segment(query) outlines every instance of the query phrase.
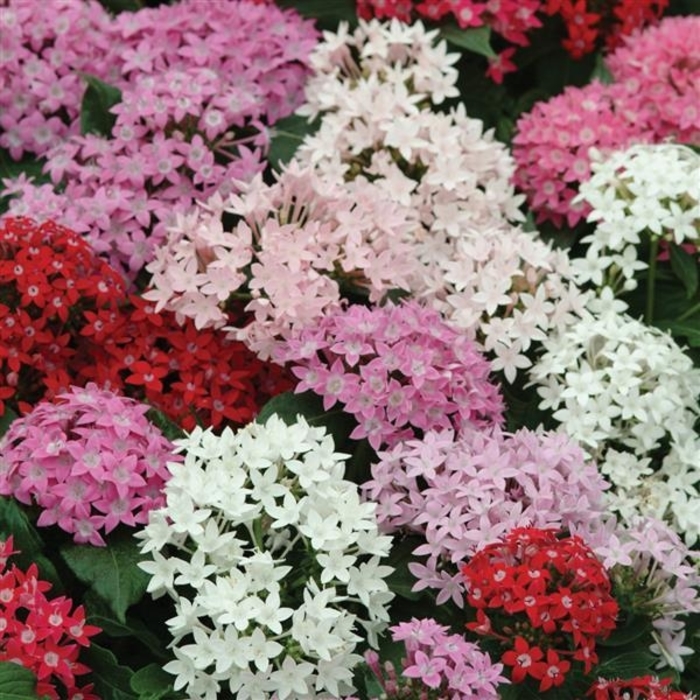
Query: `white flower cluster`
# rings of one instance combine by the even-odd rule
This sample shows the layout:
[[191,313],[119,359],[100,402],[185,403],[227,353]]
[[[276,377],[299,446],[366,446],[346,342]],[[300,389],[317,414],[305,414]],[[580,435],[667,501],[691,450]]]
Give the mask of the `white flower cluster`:
[[174,658],[164,669],[176,676],[175,689],[185,688],[191,700],[214,700],[223,686],[237,698],[290,698],[338,697],[351,692],[353,668],[363,658],[354,649],[365,637],[373,645],[389,619],[386,605],[393,596],[384,579],[393,569],[380,563],[391,547],[391,538],[378,535],[374,503],[361,503],[356,485],[343,479],[345,455],[335,452],[332,438],[321,428],[312,427],[301,417],[290,426],[273,415],[264,425],[253,423],[235,433],[228,428],[219,436],[199,428],[178,443],[185,463],[170,463],[171,477],[165,489],[166,507],[152,512],[149,523],[140,535],[142,551],[152,558],[139,564],[151,577],[148,590],[155,598],[167,594],[175,600],[176,616],[166,622],[173,637]]
[[615,292],[633,290],[638,285],[634,277],[637,271],[647,267],[646,263],[638,260],[637,247],[645,236],[678,244],[689,243],[697,245],[700,238],[700,155],[688,147],[678,144],[667,143],[648,145],[636,145],[592,162],[592,177],[581,185],[576,201],[586,201],[593,209],[586,220],[597,223],[594,233],[583,238],[583,242],[590,244],[585,258],[572,261],[577,280],[581,284],[590,282],[598,287],[611,286]]
[[435,32],[426,32],[422,25],[383,24],[363,21],[351,35],[344,26],[337,34],[326,33],[312,58],[314,74],[307,85],[306,102],[297,113],[320,119],[318,131],[303,140],[295,156],[328,179],[345,180],[350,191],[369,182],[382,192],[385,200],[406,207],[415,221],[409,237],[417,267],[410,281],[410,292],[440,310],[452,324],[481,340],[509,381],[530,362],[525,355],[531,343],[573,319],[583,304],[581,292],[570,282],[566,252],[554,251],[534,234],[524,232],[511,224],[523,220],[519,207],[524,197],[515,194],[511,181],[515,165],[507,150],[479,120],[468,117],[462,104],[445,112],[432,111],[433,106],[456,94],[454,62],[458,56],[446,53],[445,42],[435,43]]
[[635,513],[667,519],[685,536],[687,542],[694,542],[700,533],[700,513],[694,505],[700,497],[700,440],[694,429],[699,412],[700,372],[670,335],[623,314],[605,311],[596,316],[590,314],[564,332],[543,340],[544,352],[529,372],[541,398],[540,409],[553,411],[553,416],[567,434],[580,441],[598,461],[601,471],[615,486],[614,492],[608,494],[610,507],[626,518]]

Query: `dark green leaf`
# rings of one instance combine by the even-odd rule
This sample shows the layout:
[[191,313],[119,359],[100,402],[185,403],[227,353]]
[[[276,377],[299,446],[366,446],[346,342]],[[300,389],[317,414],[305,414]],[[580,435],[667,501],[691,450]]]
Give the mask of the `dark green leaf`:
[[271,168],[278,171],[281,166],[291,160],[304,137],[315,132],[320,124],[320,120],[310,123],[307,118],[293,114],[276,122],[270,129],[271,137],[270,147],[267,158]]
[[127,616],[126,621],[122,623],[110,617],[98,614],[89,614],[88,619],[90,624],[98,626],[106,635],[116,639],[122,638],[133,637],[150,650],[153,655],[163,660],[170,658],[169,654],[163,651],[165,645],[161,639],[156,635],[144,621],[131,616]]
[[62,548],[61,555],[71,569],[79,579],[90,586],[97,596],[107,603],[119,622],[125,622],[125,614],[129,606],[140,600],[146,590],[149,578],[145,572],[138,568],[137,563],[141,558],[136,541],[131,532],[126,531],[111,537],[107,547],[95,547],[88,545],[71,544]]
[[422,597],[422,593],[413,591],[412,588],[416,582],[416,578],[411,573],[408,568],[408,564],[416,560],[413,552],[420,543],[420,538],[408,537],[396,542],[392,548],[387,564],[394,567],[394,571],[386,579],[390,589],[396,595],[409,600],[417,600]]
[[179,439],[184,438],[186,433],[183,429],[170,419],[162,412],[155,408],[151,407],[146,414],[149,421],[159,428],[166,438],[172,441]]
[[151,700],[158,700],[173,694],[173,676],[164,671],[158,664],[153,663],[146,666],[135,672],[130,681],[131,689],[141,698],[148,698]]
[[139,700],[138,696],[131,690],[131,680],[134,674],[131,669],[120,664],[112,652],[93,643],[90,647],[81,653],[81,660],[92,670],[91,679],[94,683],[97,694],[102,700]]
[[596,675],[600,677],[609,678],[632,678],[636,676],[642,676],[651,673],[654,666],[658,659],[650,653],[642,651],[628,652],[614,657],[599,664],[596,668]]
[[333,22],[346,21],[355,24],[357,20],[356,6],[354,0],[277,0],[277,5],[283,8],[293,8],[303,16],[315,19],[319,19]]
[[100,4],[109,11],[115,14],[124,11],[136,11],[144,7],[142,0],[100,0]]
[[6,406],[4,412],[0,419],[0,437],[6,433],[10,426],[13,421],[17,418],[17,414],[13,410]]
[[700,347],[700,322],[697,318],[688,320],[681,322],[660,320],[655,322],[656,326],[671,333],[674,338],[692,347]]
[[683,284],[685,288],[687,298],[691,298],[695,294],[698,289],[698,264],[696,260],[696,256],[687,252],[680,246],[673,244],[670,248],[670,257],[671,267],[674,273]]
[[487,26],[478,27],[463,29],[455,25],[451,25],[441,28],[441,36],[450,43],[461,48],[476,54],[489,58],[496,58],[497,56],[490,43],[491,29]]
[[7,662],[0,662],[0,697],[3,700],[37,700],[38,697],[35,690],[36,684],[36,677],[31,671],[15,663]]
[[4,539],[11,535],[13,536],[14,549],[19,552],[13,556],[13,560],[21,569],[25,569],[33,563],[37,565],[41,577],[54,585],[54,593],[59,593],[63,590],[60,579],[54,565],[44,554],[44,542],[30,521],[22,505],[12,498],[0,497],[0,537]]
[[642,636],[649,633],[650,629],[648,619],[641,617],[634,617],[618,625],[610,636],[606,639],[599,640],[598,644],[602,647],[615,647],[624,646],[639,639]]
[[81,131],[83,135],[92,133],[109,138],[117,117],[108,110],[121,101],[121,91],[117,88],[108,84],[89,74],[82,74],[83,79],[88,83],[84,94],[81,106]]

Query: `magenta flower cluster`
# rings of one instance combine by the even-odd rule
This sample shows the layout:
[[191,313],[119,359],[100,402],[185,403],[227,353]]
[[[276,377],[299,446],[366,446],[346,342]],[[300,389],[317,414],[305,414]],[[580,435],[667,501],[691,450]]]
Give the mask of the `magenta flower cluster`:
[[114,63],[110,56],[112,42],[109,35],[110,15],[96,0],[64,0],[47,5],[33,0],[11,0],[2,3],[2,31],[0,41],[2,56],[2,72],[0,76],[0,146],[8,151],[11,157],[18,160],[27,152],[42,157],[51,148],[70,136],[80,134],[79,114],[85,85],[80,72],[87,72],[108,82],[116,78]]
[[577,444],[563,434],[522,429],[512,435],[497,429],[464,431],[457,438],[452,431],[430,431],[420,440],[408,440],[380,453],[378,462],[372,466],[372,478],[363,485],[364,498],[378,503],[377,517],[384,533],[403,531],[422,535],[426,540],[413,553],[419,557],[427,557],[424,564],[414,563],[409,566],[417,581],[415,589],[439,589],[438,604],[452,598],[458,606],[463,607],[463,585],[457,564],[472,556],[480,546],[497,541],[513,529],[520,527],[567,527],[600,518],[604,512],[603,493],[608,486],[595,465]]
[[375,449],[417,436],[428,430],[446,428],[484,427],[501,423],[504,406],[498,386],[490,381],[490,366],[474,342],[445,323],[439,313],[411,301],[402,304],[371,308],[352,306],[344,310],[330,311],[313,326],[298,331],[279,348],[276,359],[291,364],[292,372],[300,379],[296,392],[310,390],[322,396],[325,410],[341,401],[345,411],[354,416],[358,423],[350,437],[357,439],[366,438]]
[[246,181],[262,170],[271,124],[294,111],[302,101],[308,54],[316,42],[316,30],[296,13],[244,0],[223,0],[205,5],[199,0],[184,0],[180,3],[118,15],[103,35],[112,43],[110,54],[120,73],[114,81],[121,90],[121,101],[110,110],[117,117],[109,139],[93,134],[63,140],[48,151],[45,171],[62,192],[58,195],[50,185],[36,186],[22,179],[6,185],[5,193],[19,197],[10,204],[12,213],[30,212],[36,218],[57,218],[90,239],[97,252],[108,256],[111,264],[134,278],[166,237],[166,229],[198,200],[217,194],[228,195],[236,181]]
[[104,546],[103,534],[107,534],[119,525],[134,526],[148,522],[148,512],[163,505],[162,488],[169,474],[165,463],[180,460],[171,453],[175,446],[145,417],[148,406],[88,383],[85,388],[72,387],[70,391],[58,395],[55,402],[41,402],[28,414],[13,421],[10,428],[0,441],[0,495],[12,496],[22,503],[38,505],[42,511],[36,523],[40,526],[56,525],[72,535],[75,542]]
[[409,621],[400,623],[390,628],[393,641],[404,643],[406,655],[402,662],[403,667],[399,673],[390,661],[381,666],[376,652],[368,651],[365,656],[367,664],[383,689],[385,698],[422,698],[437,697],[455,700],[467,700],[475,698],[482,700],[496,700],[500,697],[496,686],[509,681],[502,675],[503,664],[492,662],[489,654],[482,651],[477,644],[467,641],[461,635],[449,633],[449,629],[430,618],[422,619],[413,618]]
[[513,156],[517,165],[515,184],[525,193],[538,221],[550,220],[559,228],[565,223],[572,227],[585,219],[590,210],[585,203],[571,204],[580,184],[591,176],[591,147],[605,154],[638,143],[660,143],[670,138],[678,142],[692,143],[700,140],[700,50],[697,39],[700,28],[700,16],[667,17],[658,25],[626,38],[624,43],[606,58],[614,82],[608,85],[595,81],[583,87],[570,87],[549,101],[537,103],[533,110],[519,118],[513,144]]

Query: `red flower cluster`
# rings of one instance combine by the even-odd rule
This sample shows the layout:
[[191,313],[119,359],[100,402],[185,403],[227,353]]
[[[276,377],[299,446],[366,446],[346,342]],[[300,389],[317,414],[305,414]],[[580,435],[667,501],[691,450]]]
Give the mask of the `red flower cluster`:
[[42,398],[53,398],[73,385],[82,386],[90,382],[153,405],[188,431],[199,422],[216,428],[224,421],[236,427],[253,420],[260,406],[275,394],[293,388],[288,374],[276,365],[261,361],[240,342],[225,339],[224,334],[211,329],[197,330],[190,319],[180,324],[172,312],[158,312],[138,295],[128,296],[121,276],[95,255],[87,243],[76,233],[51,221],[39,224],[27,218],[6,218],[0,222],[0,416],[6,404],[25,413]]
[[659,19],[668,5],[668,0],[618,0],[614,2],[607,0],[547,0],[543,10],[550,15],[559,15],[565,24],[568,37],[561,42],[565,49],[575,58],[579,58],[595,50],[602,41],[608,48],[613,48],[619,44],[622,36],[631,34],[635,30]]
[[[623,35],[627,35],[660,17],[670,0],[357,0],[357,13],[362,18],[396,18],[407,23],[419,18],[438,23],[452,17],[461,28],[486,26],[508,43],[521,47],[530,45],[530,32],[542,26],[541,18],[547,15],[560,17],[564,24],[567,36],[561,43],[574,58],[580,58],[605,44],[609,48],[616,46]],[[504,75],[518,68],[511,60],[517,49],[511,46],[503,49],[490,63],[487,73],[495,82],[501,83]]]
[[167,311],[156,312],[152,304],[133,294],[121,313],[109,327],[93,324],[83,329],[82,334],[95,341],[95,359],[80,370],[80,384],[92,381],[154,406],[188,431],[200,423],[217,428],[224,422],[237,426],[246,424],[254,418],[262,404],[275,394],[292,389],[293,384],[288,374],[277,365],[261,361],[240,342],[227,339],[223,333],[214,329],[197,329],[191,318],[178,323],[174,313]]
[[[14,554],[12,536],[0,543],[0,661],[16,663],[32,671],[37,677],[36,693],[38,697],[47,697],[57,700],[61,697],[76,698],[83,700],[100,700],[93,692],[91,684],[80,689],[76,684],[76,677],[88,673],[91,669],[77,661],[81,647],[89,647],[89,638],[100,632],[99,628],[85,624],[85,611],[80,605],[71,612],[72,600],[62,596],[49,600],[44,593],[51,588],[51,584],[39,579],[37,567],[33,563],[24,573],[14,565],[7,569],[7,558]],[[60,693],[55,683],[60,683],[62,687]]]
[[477,553],[462,569],[467,586],[467,601],[476,611],[476,621],[467,624],[468,629],[500,641],[507,649],[501,657],[502,663],[512,668],[512,681],[518,683],[529,677],[539,681],[540,692],[562,684],[571,666],[570,659],[582,662],[587,674],[598,660],[595,651],[595,638],[606,638],[615,627],[618,606],[611,594],[611,584],[605,569],[589,547],[577,536],[560,538],[552,529],[518,528],[510,532],[504,541],[488,545]]
[[80,353],[75,341],[82,328],[90,322],[107,322],[125,292],[121,277],[94,254],[88,244],[74,232],[53,222],[38,224],[27,218],[7,218],[0,221],[0,416],[4,412],[6,402],[14,408],[26,410],[46,395],[46,381],[60,368],[68,368],[69,372],[89,360]]
[[644,676],[625,680],[617,679],[612,680],[606,679],[599,679],[592,687],[587,694],[595,700],[691,700],[691,696],[681,691],[675,691],[670,688],[671,678],[658,678],[650,676]]

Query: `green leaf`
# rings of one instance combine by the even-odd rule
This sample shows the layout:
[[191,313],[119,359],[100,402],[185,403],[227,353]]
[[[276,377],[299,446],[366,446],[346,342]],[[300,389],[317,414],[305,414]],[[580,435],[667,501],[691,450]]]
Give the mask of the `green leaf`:
[[390,590],[398,596],[410,600],[418,600],[423,597],[423,593],[411,590],[413,586],[416,582],[416,578],[410,572],[408,568],[408,564],[416,560],[413,552],[420,543],[420,538],[407,537],[395,543],[391,550],[387,563],[390,566],[394,567],[394,571],[388,576],[386,580]]
[[455,25],[449,25],[441,28],[441,36],[450,43],[473,53],[489,58],[496,58],[497,56],[490,43],[491,29],[487,26],[478,27],[463,29]]
[[641,651],[634,651],[621,654],[603,662],[596,666],[596,675],[605,678],[632,678],[636,676],[642,676],[652,672],[653,667],[658,659],[650,653]]
[[595,60],[595,64],[591,76],[591,80],[597,80],[604,84],[610,84],[614,81],[612,75],[605,62],[604,57],[601,53],[597,53]]
[[671,267],[675,275],[683,284],[685,288],[687,298],[691,298],[695,294],[698,289],[698,264],[695,256],[687,252],[680,246],[673,244],[670,248],[670,257]]
[[149,578],[137,565],[141,558],[136,541],[131,533],[127,531],[111,537],[107,547],[96,547],[88,545],[69,544],[61,549],[61,555],[71,569],[80,580],[89,585],[96,595],[106,603],[119,621],[124,623],[126,610],[133,604],[140,600],[146,590]]
[[[146,622],[133,616],[127,615],[126,621],[122,623],[108,616],[90,612],[88,619],[89,623],[100,627],[104,634],[115,639],[133,637],[150,650],[151,654],[165,661],[171,657],[164,650],[167,644],[155,634]],[[90,605],[88,594],[85,599],[86,609],[91,610],[95,607]]]
[[117,659],[112,652],[93,643],[89,647],[81,652],[81,662],[85,663],[92,671],[91,679],[94,683],[97,694],[102,700],[139,700],[138,696],[132,691],[131,682],[134,673],[130,668],[120,665]]
[[623,624],[619,624],[608,638],[599,640],[598,643],[601,647],[615,647],[624,646],[637,640],[642,636],[649,633],[649,622],[646,618],[635,616],[630,619],[625,620]]
[[84,135],[92,133],[109,138],[117,116],[109,111],[111,107],[119,103],[122,98],[121,91],[117,88],[108,84],[89,74],[82,74],[83,79],[88,83],[84,94],[81,106],[81,134]]
[[114,14],[124,11],[137,11],[145,6],[142,0],[99,0],[101,5]]
[[153,663],[136,671],[131,678],[130,683],[131,689],[141,698],[149,698],[149,700],[158,700],[174,693],[173,686],[173,676],[164,671],[158,664]]
[[13,410],[6,406],[3,414],[0,418],[0,437],[6,433],[9,428],[11,424],[18,416]]
[[31,671],[15,663],[7,662],[0,662],[0,697],[3,700],[37,700],[38,696],[36,693],[36,677]]
[[14,547],[19,552],[13,556],[13,560],[20,568],[26,570],[33,562],[37,565],[41,578],[50,582],[54,587],[54,593],[60,593],[63,589],[59,576],[53,563],[44,554],[44,542],[32,524],[23,507],[14,499],[6,497],[0,497],[0,536],[3,540],[12,535]]
[[291,160],[304,137],[314,133],[320,125],[320,119],[310,123],[306,117],[293,114],[278,121],[270,128],[271,140],[267,158],[270,165],[274,170],[279,170],[281,166]]
[[277,0],[277,5],[283,8],[292,8],[298,12],[303,16],[313,19],[318,19],[333,23],[340,21],[346,21],[356,25],[357,17],[355,2],[354,0]]
[[669,321],[663,320],[655,321],[654,325],[671,333],[674,339],[682,339],[691,347],[700,347],[700,321],[697,319],[689,319],[683,322],[677,321]]

